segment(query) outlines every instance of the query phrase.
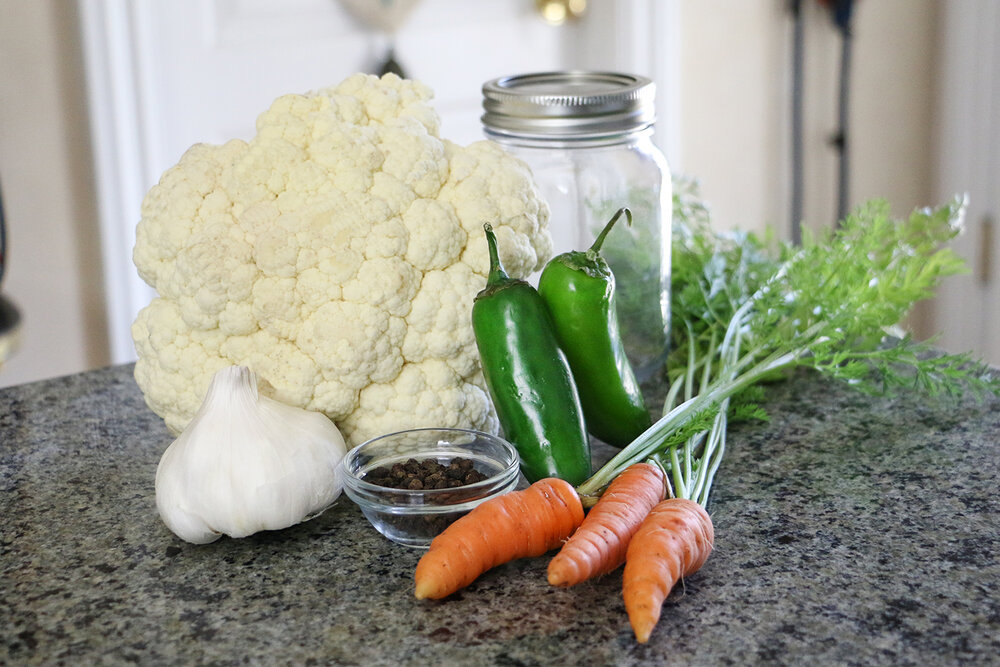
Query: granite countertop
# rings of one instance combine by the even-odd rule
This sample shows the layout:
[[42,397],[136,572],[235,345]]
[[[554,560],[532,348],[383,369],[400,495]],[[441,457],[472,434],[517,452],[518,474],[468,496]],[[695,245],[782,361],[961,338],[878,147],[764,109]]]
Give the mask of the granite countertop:
[[545,557],[499,566],[450,599],[434,602],[414,600],[411,577],[420,553],[389,542],[373,530],[346,497],[317,519],[286,530],[200,546],[185,544],[164,528],[155,511],[153,483],[156,464],[171,438],[159,419],[147,409],[126,365],[72,376],[0,390],[0,664],[525,664],[694,664],[996,664],[1000,651],[1000,495],[1000,401],[926,399],[914,396],[875,400],[806,374],[769,387],[770,422],[738,425],[731,430],[729,449],[709,508],[716,526],[716,549],[702,570],[671,595],[649,645],[635,644],[621,601],[619,572],[565,591],[545,584]]

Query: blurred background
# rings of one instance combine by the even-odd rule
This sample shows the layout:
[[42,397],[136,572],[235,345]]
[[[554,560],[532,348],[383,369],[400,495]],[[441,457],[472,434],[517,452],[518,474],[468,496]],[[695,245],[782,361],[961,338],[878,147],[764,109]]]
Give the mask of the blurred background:
[[434,88],[444,136],[462,144],[480,139],[480,87],[485,80],[508,74],[570,68],[626,71],[652,77],[657,84],[657,139],[675,173],[696,177],[718,228],[774,229],[780,237],[794,238],[799,222],[815,228],[832,226],[843,209],[873,197],[887,198],[898,216],[966,191],[971,198],[966,232],[957,245],[972,271],[947,283],[938,298],[915,313],[911,325],[922,338],[941,331],[940,345],[1000,363],[1000,269],[995,223],[1000,201],[1000,9],[994,0],[855,0],[489,0],[65,0],[0,0],[0,179],[6,236],[0,244],[0,297],[18,309],[20,328],[0,326],[0,387],[133,360],[129,324],[152,296],[131,267],[131,249],[142,196],[192,143],[252,137],[255,117],[281,94],[332,86],[356,71],[376,72],[390,63]]

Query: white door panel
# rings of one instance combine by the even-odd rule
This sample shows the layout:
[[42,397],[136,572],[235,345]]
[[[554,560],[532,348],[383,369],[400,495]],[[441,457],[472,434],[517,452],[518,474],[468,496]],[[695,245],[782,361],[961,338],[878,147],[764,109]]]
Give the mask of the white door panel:
[[[356,71],[371,71],[385,53],[387,37],[364,30],[335,0],[301,0],[279,3],[272,0],[174,0],[170,2],[135,2],[132,13],[132,30],[140,37],[135,54],[141,70],[138,86],[142,91],[150,128],[151,149],[161,167],[172,165],[186,148],[197,141],[219,143],[231,138],[252,136],[255,118],[276,96],[334,85]],[[524,11],[531,3],[512,2],[480,3],[474,12],[461,0],[429,0],[417,7],[405,29],[397,38],[396,53],[409,75],[426,83],[435,90],[436,104],[449,130],[454,124],[457,136],[448,136],[463,143],[480,138],[478,119],[480,104],[479,88],[486,78],[536,68],[562,67],[565,31],[547,25],[532,11]]]
[[955,249],[969,264],[972,273],[947,280],[934,303],[934,329],[942,332],[940,343],[946,349],[957,352],[973,349],[989,363],[1000,364],[1000,276],[1000,139],[1000,126],[995,122],[1000,109],[1000,5],[992,0],[970,0],[962,3],[948,3],[943,12],[943,43],[939,133],[938,194],[941,201],[957,193],[967,193],[969,197],[965,233],[956,240]]
[[[373,71],[387,51],[389,36],[367,28],[336,0],[79,0],[83,25],[100,207],[113,362],[134,360],[129,324],[154,295],[138,278],[130,259],[143,194],[194,142],[218,143],[253,136],[256,117],[279,95],[334,85],[356,71]],[[395,38],[395,55],[409,76],[432,86],[444,136],[463,145],[480,138],[481,86],[488,79],[506,74],[564,68],[619,69],[653,76],[671,70],[677,62],[663,62],[664,37],[676,29],[674,0],[592,0],[584,19],[576,25],[550,26],[537,13],[534,0],[420,0]]]

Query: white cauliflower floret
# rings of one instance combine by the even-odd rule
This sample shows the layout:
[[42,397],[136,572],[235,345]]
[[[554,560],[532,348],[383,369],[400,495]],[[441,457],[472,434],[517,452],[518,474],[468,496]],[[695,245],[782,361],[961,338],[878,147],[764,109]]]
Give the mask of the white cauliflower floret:
[[489,221],[496,230],[505,267],[512,276],[523,277],[540,268],[551,253],[547,208],[533,185],[528,167],[485,140],[463,148],[440,137],[430,89],[418,82],[358,74],[327,90],[278,98],[258,119],[256,136],[249,141],[233,140],[221,146],[195,145],[150,190],[143,203],[133,258],[140,274],[160,295],[138,315],[132,331],[138,356],[134,375],[150,406],[177,433],[195,415],[214,372],[227,365],[247,365],[261,377],[261,392],[284,402],[328,414],[352,444],[390,431],[419,426],[456,426],[496,432],[498,424],[483,381],[470,320],[473,297],[484,285],[489,263],[482,225]]
[[464,286],[478,282],[481,278],[466,265],[456,264],[444,270],[427,272],[424,276],[419,290],[413,299],[403,346],[403,355],[410,361],[421,361],[432,359],[440,359],[452,366],[462,377],[470,376],[479,369],[476,345],[472,330],[468,325],[474,294],[468,293],[462,298],[455,297],[464,290]]
[[385,430],[385,424],[406,424],[407,428],[434,427],[449,423],[474,424],[481,430],[496,432],[498,425],[488,393],[484,388],[481,376],[465,378],[456,372],[450,365],[439,359],[431,359],[423,362],[407,364],[391,382],[370,384],[360,392],[359,407],[345,419],[341,427],[349,432],[376,433]]

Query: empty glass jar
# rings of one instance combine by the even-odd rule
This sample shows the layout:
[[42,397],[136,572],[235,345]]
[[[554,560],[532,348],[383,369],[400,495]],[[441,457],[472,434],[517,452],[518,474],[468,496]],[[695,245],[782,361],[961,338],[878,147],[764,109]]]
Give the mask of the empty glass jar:
[[663,155],[653,143],[655,85],[649,78],[621,73],[569,71],[527,74],[494,79],[483,85],[484,133],[531,166],[536,183],[551,210],[550,227],[556,253],[589,248],[597,235],[620,207],[629,207],[634,219],[630,228],[622,216],[604,242],[602,253],[616,275],[618,316],[627,353],[640,382],[646,382],[661,370],[666,355],[669,323],[670,251],[672,196],[669,168]]

